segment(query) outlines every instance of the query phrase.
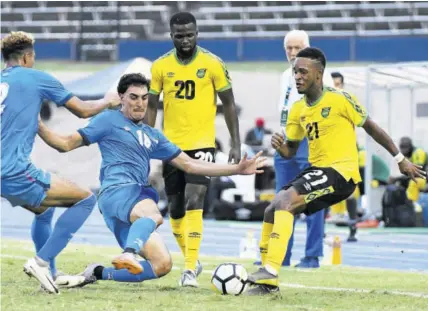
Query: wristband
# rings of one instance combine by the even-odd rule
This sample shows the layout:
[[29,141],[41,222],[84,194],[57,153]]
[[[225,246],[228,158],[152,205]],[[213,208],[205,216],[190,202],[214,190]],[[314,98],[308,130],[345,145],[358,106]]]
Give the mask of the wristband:
[[394,155],[394,159],[395,159],[397,163],[401,163],[405,158],[405,157],[400,151],[395,157]]

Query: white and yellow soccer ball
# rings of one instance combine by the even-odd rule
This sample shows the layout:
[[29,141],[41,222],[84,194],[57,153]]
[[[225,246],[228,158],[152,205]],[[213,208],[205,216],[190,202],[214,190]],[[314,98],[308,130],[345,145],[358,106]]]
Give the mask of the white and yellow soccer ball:
[[242,265],[234,263],[222,263],[214,270],[211,281],[214,291],[223,295],[240,295],[245,291],[247,286],[248,274],[246,270]]

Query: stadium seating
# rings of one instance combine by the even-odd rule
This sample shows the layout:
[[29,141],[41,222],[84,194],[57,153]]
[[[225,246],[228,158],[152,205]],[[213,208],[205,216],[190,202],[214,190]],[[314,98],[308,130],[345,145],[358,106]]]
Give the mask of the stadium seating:
[[34,33],[36,39],[51,40],[60,40],[67,39],[78,40],[84,58],[92,51],[105,52],[113,58],[117,39],[164,39],[169,37],[168,19],[173,13],[180,10],[188,10],[194,13],[198,20],[201,38],[236,38],[245,37],[252,38],[259,37],[268,38],[282,37],[286,31],[293,29],[302,29],[308,31],[311,36],[351,36],[428,34],[428,2],[369,2],[351,1],[345,2],[323,1],[307,1],[303,2],[293,1],[222,1],[187,2],[155,1],[90,1],[86,2],[74,1],[1,1],[2,34],[14,30],[22,30]]

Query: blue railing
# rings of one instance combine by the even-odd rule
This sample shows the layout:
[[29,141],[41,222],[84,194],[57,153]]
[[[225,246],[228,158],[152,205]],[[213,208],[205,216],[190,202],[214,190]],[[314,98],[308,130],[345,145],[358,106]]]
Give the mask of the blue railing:
[[[311,45],[321,48],[326,54],[328,61],[355,61],[392,62],[428,60],[428,36],[395,36],[391,37],[350,37],[328,38],[311,38]],[[282,39],[220,39],[218,40],[200,40],[199,44],[220,57],[226,62],[243,61],[280,61],[285,59]],[[140,41],[124,40],[118,42],[118,53],[120,61],[126,60],[136,57],[143,57],[153,60],[173,48],[171,41]],[[75,59],[75,49],[76,45],[72,42],[48,42],[36,41],[37,59]]]

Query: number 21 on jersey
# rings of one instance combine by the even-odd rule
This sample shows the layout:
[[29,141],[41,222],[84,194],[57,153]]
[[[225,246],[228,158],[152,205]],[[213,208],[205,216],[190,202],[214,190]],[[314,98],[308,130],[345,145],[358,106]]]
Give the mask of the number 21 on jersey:
[[313,123],[308,123],[306,126],[307,135],[309,140],[311,140],[318,139],[319,137],[318,122],[311,122]]

